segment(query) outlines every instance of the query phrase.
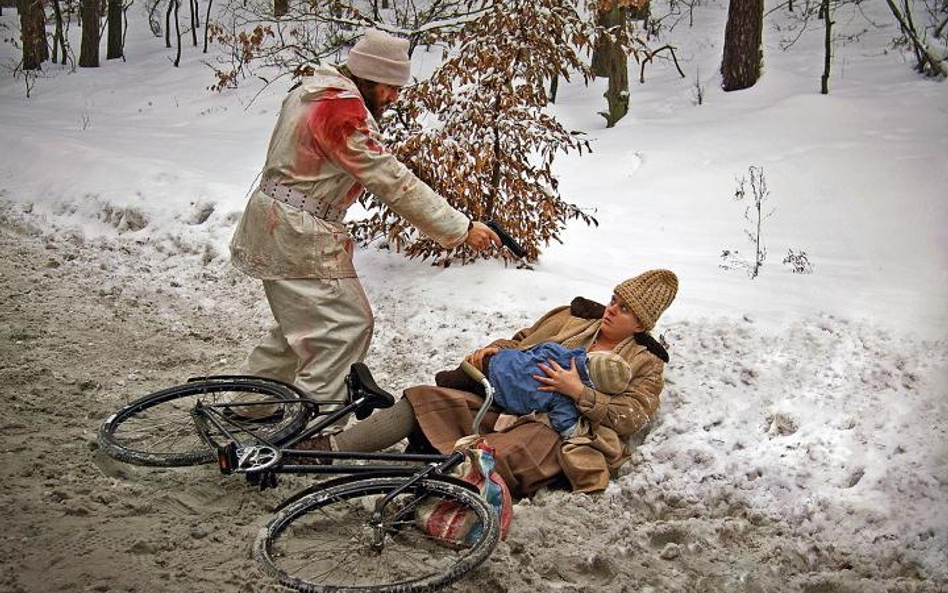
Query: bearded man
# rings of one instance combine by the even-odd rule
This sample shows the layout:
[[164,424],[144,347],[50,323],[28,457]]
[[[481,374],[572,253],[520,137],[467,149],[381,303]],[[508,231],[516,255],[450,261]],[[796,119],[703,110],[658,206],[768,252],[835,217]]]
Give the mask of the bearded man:
[[267,337],[250,353],[242,371],[297,384],[318,401],[342,400],[346,394],[344,380],[351,364],[363,360],[373,333],[373,314],[352,263],[353,241],[342,222],[348,208],[366,190],[426,235],[448,249],[465,244],[478,251],[501,242],[497,235],[482,223],[471,221],[420,180],[384,146],[377,121],[409,79],[408,41],[371,28],[351,50],[344,67],[320,67],[287,95],[271,138],[261,181],[249,200],[231,243],[232,261],[242,272],[261,280],[275,321]]

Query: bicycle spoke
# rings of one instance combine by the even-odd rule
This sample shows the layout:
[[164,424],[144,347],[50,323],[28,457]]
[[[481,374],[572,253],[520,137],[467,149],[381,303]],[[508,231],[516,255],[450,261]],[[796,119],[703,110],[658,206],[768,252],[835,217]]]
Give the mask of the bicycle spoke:
[[340,564],[345,564],[352,556],[351,552],[344,556],[339,563],[327,570],[321,573],[317,573],[314,578],[320,579],[325,577],[330,574],[334,573],[339,567]]
[[303,554],[310,554],[314,552],[326,552],[341,551],[349,549],[348,547],[340,545],[332,545],[329,547],[321,547],[327,543],[325,541],[322,545],[318,544],[304,547],[295,547],[291,550],[287,549],[281,549],[280,554],[284,557],[288,558],[292,556],[299,556]]
[[[341,542],[321,541],[301,547],[286,545],[281,549],[281,553],[285,555],[298,555],[303,553],[307,553],[315,551],[331,551],[349,549]],[[326,538],[330,536],[332,532],[317,530],[315,536]]]
[[170,440],[173,445],[177,445],[184,439],[190,438],[196,442],[200,442],[191,434],[179,434],[169,433],[151,441],[145,441],[152,447],[156,447],[169,441]]
[[156,429],[162,429],[171,426],[176,426],[182,428],[191,427],[191,420],[189,416],[181,419],[168,419],[167,421],[159,422],[145,423],[149,420],[147,417],[139,419],[129,427],[123,424],[118,432],[119,434],[147,432],[154,433]]

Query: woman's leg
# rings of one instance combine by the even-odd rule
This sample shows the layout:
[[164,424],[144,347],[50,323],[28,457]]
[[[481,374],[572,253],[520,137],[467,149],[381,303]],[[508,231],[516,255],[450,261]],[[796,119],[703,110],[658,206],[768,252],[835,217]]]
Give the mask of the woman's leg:
[[368,418],[359,422],[350,428],[334,435],[331,440],[334,450],[340,451],[363,452],[379,451],[394,445],[411,434],[418,426],[415,418],[414,411],[408,400],[403,398],[395,403],[391,408],[377,410]]

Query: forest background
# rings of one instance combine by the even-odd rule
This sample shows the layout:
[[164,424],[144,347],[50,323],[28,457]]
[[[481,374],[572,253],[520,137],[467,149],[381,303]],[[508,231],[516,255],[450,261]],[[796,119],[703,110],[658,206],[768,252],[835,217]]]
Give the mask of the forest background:
[[[276,4],[199,3],[193,27],[188,4],[124,4],[122,57],[108,59],[108,18],[79,27],[80,5],[58,4],[65,32],[56,46],[56,3],[42,4],[44,25],[31,29],[28,9],[3,8],[0,92],[0,249],[0,377],[7,408],[0,444],[9,484],[0,497],[7,529],[0,537],[4,590],[266,590],[273,584],[249,564],[244,550],[271,508],[301,483],[262,494],[201,468],[171,472],[116,466],[94,449],[94,428],[122,402],[198,374],[232,372],[271,320],[258,285],[232,270],[226,245],[258,173],[281,99],[306,65],[343,60],[351,41],[370,23],[414,38],[413,70],[418,80],[385,125],[393,146],[422,175],[468,211],[501,217],[533,251],[527,262],[487,260],[435,250],[368,199],[349,216],[364,245],[355,258],[378,320],[368,363],[392,392],[425,381],[489,339],[510,334],[577,295],[606,300],[616,282],[650,267],[672,268],[681,278],[681,293],[657,329],[672,353],[661,411],[607,494],[596,498],[548,491],[518,504],[512,537],[459,590],[534,590],[931,591],[946,590],[948,455],[946,432],[948,245],[944,173],[948,168],[948,103],[944,86],[945,4],[936,2],[737,3],[747,10],[734,73],[724,67],[733,13],[729,1],[651,2],[644,17],[630,4],[620,27],[595,7],[563,2],[448,5],[473,12],[430,30],[402,3],[337,7],[290,2],[278,19]],[[622,47],[626,67],[593,77],[593,49]],[[80,67],[83,31],[101,31],[99,67]],[[306,53],[290,33],[299,20],[319,31]],[[44,51],[25,47],[22,30],[45,31]]]

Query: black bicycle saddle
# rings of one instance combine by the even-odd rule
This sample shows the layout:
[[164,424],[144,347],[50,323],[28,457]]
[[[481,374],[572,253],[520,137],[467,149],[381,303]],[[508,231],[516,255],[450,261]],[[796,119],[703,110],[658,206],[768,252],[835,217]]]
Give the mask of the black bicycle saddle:
[[350,372],[347,376],[346,380],[350,401],[354,401],[360,398],[365,398],[366,402],[357,408],[355,412],[357,419],[362,420],[368,417],[374,409],[387,408],[395,404],[395,398],[390,393],[378,387],[368,367],[363,363],[355,363],[351,365]]

